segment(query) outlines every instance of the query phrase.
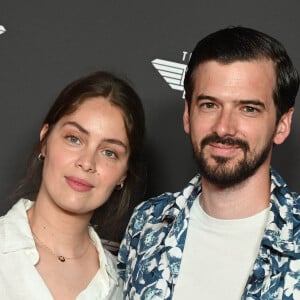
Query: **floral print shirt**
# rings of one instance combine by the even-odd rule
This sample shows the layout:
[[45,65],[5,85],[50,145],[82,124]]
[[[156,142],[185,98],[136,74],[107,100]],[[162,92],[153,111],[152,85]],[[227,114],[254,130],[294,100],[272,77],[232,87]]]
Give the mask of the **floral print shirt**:
[[[120,247],[118,268],[121,277],[124,281],[124,299],[154,300],[171,299],[178,276],[188,227],[190,210],[193,203],[201,191],[201,177],[198,173],[189,183],[185,189],[174,194],[166,193],[142,203],[135,209]],[[298,194],[290,192],[286,184],[276,171],[271,168],[271,192],[270,199],[271,205],[269,217],[254,266],[244,290],[244,294],[241,299],[254,299],[267,300],[282,299],[286,300],[295,299],[300,299],[300,198]]]

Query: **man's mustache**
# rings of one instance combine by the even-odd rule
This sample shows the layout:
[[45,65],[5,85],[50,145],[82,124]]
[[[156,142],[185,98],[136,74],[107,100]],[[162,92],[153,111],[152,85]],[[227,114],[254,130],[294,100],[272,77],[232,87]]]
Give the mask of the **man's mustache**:
[[225,145],[236,146],[240,147],[245,152],[249,150],[249,146],[247,142],[241,139],[228,137],[219,137],[219,136],[215,134],[205,137],[201,142],[201,147],[203,150],[204,146],[205,146],[211,143],[220,143]]

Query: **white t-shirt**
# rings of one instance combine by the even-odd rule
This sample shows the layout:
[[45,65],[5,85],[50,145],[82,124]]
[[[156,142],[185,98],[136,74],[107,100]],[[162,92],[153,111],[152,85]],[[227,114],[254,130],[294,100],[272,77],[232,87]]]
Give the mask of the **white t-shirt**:
[[[0,218],[0,300],[52,300],[54,299],[42,278],[36,269],[35,265],[38,261],[39,257],[28,222],[26,211],[34,204],[30,200],[20,199],[6,215]],[[96,274],[85,290],[78,295],[75,300],[102,300],[106,299],[113,300],[122,299],[122,287],[116,271],[116,258],[101,246],[101,242],[96,232],[90,227],[89,232],[91,239],[94,243],[99,255],[100,265],[101,267]]]
[[199,203],[199,201],[195,201],[191,210],[188,231],[179,274],[178,280],[175,287],[173,300],[192,299],[217,300],[223,299],[234,300],[240,300],[248,278],[253,267],[259,248],[268,216],[269,208],[253,216],[244,219],[226,220],[218,219],[211,217],[204,212]]

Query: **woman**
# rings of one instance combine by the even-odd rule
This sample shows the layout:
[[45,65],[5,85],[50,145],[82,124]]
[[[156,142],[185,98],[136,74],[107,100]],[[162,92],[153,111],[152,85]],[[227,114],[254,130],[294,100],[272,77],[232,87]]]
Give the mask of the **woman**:
[[[138,179],[139,162],[142,154],[144,131],[144,111],[139,97],[127,83],[106,72],[98,72],[73,82],[62,91],[48,113],[40,132],[40,142],[35,151],[29,167],[28,175],[18,187],[17,194],[32,194],[34,184],[38,187],[34,202],[23,198],[19,200],[7,214],[0,219],[0,299],[44,299],[64,299],[122,299],[122,293],[115,267],[115,259],[108,251],[104,250],[96,233],[91,224],[101,226],[104,219],[118,218],[125,212],[135,184]],[[111,231],[115,231],[112,223]]]

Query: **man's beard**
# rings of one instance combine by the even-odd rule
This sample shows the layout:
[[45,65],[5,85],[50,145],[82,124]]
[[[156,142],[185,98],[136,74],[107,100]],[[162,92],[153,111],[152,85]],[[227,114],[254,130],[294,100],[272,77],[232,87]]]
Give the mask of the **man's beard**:
[[[246,141],[240,139],[236,139],[228,137],[222,138],[215,135],[210,135],[203,139],[200,146],[201,151],[194,154],[195,155],[201,175],[210,182],[221,187],[230,187],[242,182],[254,174],[259,167],[266,161],[273,144],[273,136],[266,144],[264,149],[258,153],[251,153],[249,145]],[[216,163],[214,166],[209,165],[204,156],[204,147],[212,142],[227,145],[237,146],[244,152],[244,157],[230,166],[230,161],[235,159],[219,156],[212,156]]]

